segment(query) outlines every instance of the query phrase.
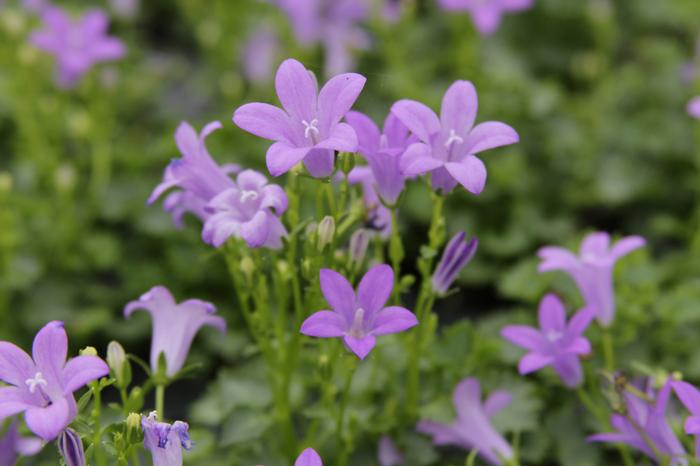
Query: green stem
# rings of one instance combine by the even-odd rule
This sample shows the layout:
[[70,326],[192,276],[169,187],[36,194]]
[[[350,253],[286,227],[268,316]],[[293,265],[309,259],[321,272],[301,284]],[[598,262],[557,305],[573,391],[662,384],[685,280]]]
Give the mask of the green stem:
[[393,206],[390,210],[391,214],[391,234],[389,248],[389,256],[391,261],[394,274],[394,288],[392,291],[392,299],[395,305],[399,303],[401,271],[401,263],[405,255],[405,253],[398,226],[397,215],[397,208]]
[[156,385],[155,398],[155,407],[157,415],[157,419],[162,422],[165,418],[164,411],[165,387],[165,384],[159,383]]
[[98,382],[92,382],[90,386],[93,393],[93,405],[91,415],[93,422],[93,429],[94,429],[92,445],[93,451],[93,456],[96,464],[100,465],[104,465],[105,463],[101,446],[101,389]]
[[613,374],[615,370],[614,343],[611,334],[607,328],[603,328],[602,333],[602,340],[604,356],[605,366],[606,370]]
[[340,399],[340,403],[336,423],[336,429],[338,442],[341,446],[339,456],[336,462],[337,466],[346,466],[348,462],[351,442],[349,438],[349,434],[345,432],[346,416],[347,406],[353,379],[357,366],[356,362],[354,360],[350,369],[349,369],[345,379]]

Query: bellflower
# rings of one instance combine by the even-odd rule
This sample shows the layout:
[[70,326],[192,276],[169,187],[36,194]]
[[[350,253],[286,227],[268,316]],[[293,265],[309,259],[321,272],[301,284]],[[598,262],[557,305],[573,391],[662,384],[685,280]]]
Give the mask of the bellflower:
[[695,436],[695,455],[696,459],[700,459],[700,391],[692,385],[686,382],[680,381],[673,381],[671,385],[676,394],[691,415],[686,420],[684,424],[685,433],[691,435]]
[[[671,391],[671,385],[668,381],[656,395],[651,387],[647,391],[647,396],[654,401],[650,402],[628,392],[624,394],[627,416],[620,414],[612,414],[611,419],[611,424],[617,432],[597,434],[589,437],[589,441],[596,442],[602,442],[623,443],[642,452],[658,464],[669,464],[669,466],[686,466],[688,463],[685,450],[667,420],[665,414]],[[670,463],[666,463],[665,458],[670,458]],[[657,452],[663,457],[656,457]]]
[[447,245],[432,277],[432,287],[435,292],[439,294],[446,293],[464,266],[471,261],[478,247],[478,240],[476,237],[467,242],[465,238],[466,234],[463,232],[459,232],[451,239]]
[[605,327],[609,326],[613,321],[615,309],[613,283],[613,267],[618,259],[635,250],[645,245],[645,241],[642,237],[636,236],[625,237],[617,242],[611,247],[609,233],[601,232],[595,232],[585,237],[581,244],[578,257],[564,248],[551,246],[542,248],[537,252],[542,261],[538,268],[539,272],[562,270],[568,273],[576,283],[587,306],[595,308],[597,321]]
[[493,34],[498,28],[501,22],[503,13],[519,12],[531,8],[535,0],[439,0],[439,3],[443,9],[450,11],[466,11],[470,13],[476,29],[483,36],[487,36]]
[[276,58],[279,47],[279,38],[272,28],[266,27],[262,27],[254,32],[247,40],[242,51],[242,61],[243,73],[248,80],[254,83],[267,83],[271,80],[273,67],[276,62]]
[[142,416],[142,426],[144,434],[144,446],[146,450],[150,451],[153,461],[153,466],[182,466],[183,462],[182,453],[182,449],[189,450],[193,447],[188,432],[189,427],[187,423],[181,421],[177,421],[172,424],[157,421],[156,412],[151,412],[148,417]]
[[378,461],[381,466],[397,466],[403,464],[404,460],[403,456],[394,442],[389,436],[385,435],[380,438],[378,449]]
[[692,117],[696,119],[700,119],[700,96],[698,96],[693,98],[688,102],[686,110],[688,114]]
[[205,242],[219,248],[230,236],[240,237],[245,240],[249,247],[255,248],[263,246],[276,249],[282,246],[281,238],[287,234],[286,229],[278,217],[287,210],[288,202],[287,197],[284,191],[279,185],[267,184],[267,180],[264,175],[252,170],[244,170],[238,175],[234,186],[220,193],[209,202],[206,208],[212,214],[206,220],[202,233],[202,237]]
[[429,107],[419,102],[410,100],[402,100],[395,103],[391,109],[399,120],[417,136],[421,142],[410,145],[402,157],[401,164],[402,171],[406,177],[431,172],[433,189],[440,189],[446,193],[450,191],[459,183],[470,192],[477,195],[483,190],[486,180],[486,169],[482,161],[473,154],[486,150],[519,142],[518,132],[506,124],[493,121],[481,123],[474,126],[478,104],[477,92],[470,81],[455,81],[443,96],[440,119]]
[[16,422],[12,422],[2,437],[0,437],[0,466],[14,466],[20,456],[29,456],[37,454],[43,448],[43,443],[40,439],[31,437],[22,437],[19,432],[18,426]]
[[266,159],[268,170],[272,176],[278,176],[290,170],[293,166],[302,161],[313,177],[325,177],[332,174],[334,163],[334,151],[354,152],[357,147],[357,136],[349,124],[339,122],[350,109],[361,92],[366,80],[362,75],[352,73],[342,74],[330,79],[319,92],[314,74],[296,60],[288,59],[281,64],[275,78],[276,92],[284,110],[265,103],[252,103],[244,105],[236,110],[233,116],[234,124],[256,136],[275,141],[267,151]]
[[126,50],[124,44],[120,40],[107,36],[108,18],[106,14],[99,10],[91,10],[84,14],[80,20],[73,23],[66,12],[56,7],[46,7],[41,12],[43,24],[43,29],[32,34],[31,43],[38,48],[53,55],[57,63],[57,83],[64,87],[72,87],[76,85],[82,76],[90,70],[96,63],[120,59],[125,55]]
[[145,310],[151,314],[153,330],[150,359],[151,367],[155,373],[158,369],[158,361],[160,354],[164,354],[167,365],[167,376],[172,377],[182,369],[194,337],[202,326],[207,325],[214,327],[222,332],[226,332],[226,324],[223,318],[212,314],[217,310],[213,304],[196,299],[190,299],[177,304],[168,289],[162,286],[155,286],[137,300],[128,303],[124,309],[124,314],[128,319],[135,310]]
[[453,394],[453,401],[457,414],[457,420],[448,425],[432,421],[420,421],[417,426],[417,432],[432,436],[433,444],[438,445],[452,445],[460,447],[468,451],[475,450],[490,464],[500,466],[503,460],[508,460],[514,457],[513,451],[507,442],[491,425],[490,418],[510,403],[512,397],[505,391],[494,391],[482,405],[481,398],[481,390],[479,382],[473,378],[468,378],[461,381],[456,387]]
[[391,210],[382,204],[377,193],[378,189],[376,180],[374,174],[369,166],[359,166],[352,169],[348,175],[348,183],[351,185],[361,184],[363,195],[363,200],[368,213],[368,219],[371,226],[378,231],[383,238],[388,238],[391,233]]
[[59,451],[66,465],[67,466],[86,466],[86,459],[82,441],[79,435],[72,429],[68,428],[59,435],[58,444]]
[[107,375],[109,371],[108,365],[96,356],[78,356],[67,361],[67,336],[62,322],[52,321],[43,327],[37,334],[34,340],[31,357],[16,345],[8,342],[0,342],[0,380],[10,386],[0,387],[0,421],[24,411],[27,426],[36,435],[46,441],[54,440],[61,431],[65,429],[76,416],[76,403],[72,393],[88,383]]
[[320,273],[320,286],[326,300],[332,309],[319,311],[307,318],[301,326],[301,333],[309,336],[324,338],[342,337],[346,346],[361,359],[365,358],[375,345],[377,336],[401,332],[418,324],[416,317],[411,311],[399,306],[384,307],[392,292],[394,283],[394,272],[388,265],[382,264],[373,267],[361,279],[356,294],[348,281],[341,274],[329,269],[322,269]]
[[595,315],[593,308],[585,308],[576,313],[567,324],[566,319],[566,312],[563,304],[555,294],[548,294],[541,300],[539,308],[539,329],[522,325],[514,325],[503,328],[501,333],[503,337],[512,343],[529,351],[519,362],[519,373],[523,375],[536,371],[546,366],[551,365],[567,387],[576,387],[580,385],[583,379],[579,356],[590,353],[591,347],[589,340],[582,336]]

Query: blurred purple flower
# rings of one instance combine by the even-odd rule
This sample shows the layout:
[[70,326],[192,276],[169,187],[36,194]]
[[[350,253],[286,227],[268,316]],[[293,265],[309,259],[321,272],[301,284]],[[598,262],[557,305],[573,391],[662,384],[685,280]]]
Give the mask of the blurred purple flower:
[[478,240],[475,236],[470,241],[466,241],[464,232],[459,232],[451,239],[447,245],[432,277],[432,287],[435,292],[439,294],[446,293],[464,266],[471,261],[478,247]]
[[177,421],[172,424],[157,421],[157,416],[155,412],[151,412],[148,417],[142,415],[142,426],[144,434],[144,448],[152,453],[153,466],[182,466],[183,462],[182,453],[182,449],[190,450],[193,446],[188,433],[189,427],[187,423],[181,421]]
[[378,461],[381,466],[396,466],[400,465],[405,461],[403,456],[394,442],[389,436],[385,435],[381,437],[378,446]]
[[241,106],[234,112],[233,121],[239,127],[255,135],[275,142],[267,151],[266,159],[269,172],[273,176],[280,176],[302,160],[313,177],[324,177],[331,175],[334,165],[334,151],[354,152],[357,147],[357,136],[348,124],[339,122],[350,109],[361,92],[366,80],[362,75],[351,73],[335,76],[326,83],[319,93],[314,75],[296,60],[288,59],[279,66],[275,81],[276,92],[284,110],[266,103],[252,103]]
[[573,388],[579,386],[583,380],[582,372],[579,357],[590,353],[591,347],[589,340],[582,335],[596,314],[592,308],[585,308],[576,313],[567,325],[564,305],[556,295],[548,294],[541,301],[539,307],[539,329],[522,325],[511,325],[502,329],[501,335],[510,342],[529,351],[520,361],[518,368],[521,375],[529,374],[551,364],[566,386]]
[[109,0],[109,2],[111,9],[117,17],[128,20],[133,19],[137,15],[140,5],[140,0]]
[[684,427],[685,433],[691,435],[695,436],[695,458],[700,460],[700,391],[692,385],[686,382],[680,381],[673,381],[671,385],[676,394],[691,415],[685,420]]
[[486,169],[482,161],[473,154],[497,147],[513,144],[520,140],[516,131],[504,123],[492,121],[474,125],[478,104],[478,100],[475,88],[470,81],[455,81],[443,96],[440,118],[428,107],[418,101],[402,100],[397,102],[392,106],[392,111],[402,123],[410,129],[422,142],[413,144],[408,147],[401,160],[401,167],[404,175],[409,176],[432,172],[432,187],[447,193],[459,183],[470,192],[477,195],[483,190],[486,180]]
[[158,371],[158,362],[160,355],[164,354],[167,367],[166,375],[170,377],[175,375],[182,369],[194,337],[203,325],[213,326],[224,334],[226,330],[226,324],[223,318],[213,315],[216,311],[215,306],[211,303],[195,299],[190,299],[177,304],[168,289],[162,286],[155,286],[137,300],[129,302],[124,309],[124,314],[128,319],[135,310],[144,310],[150,313],[152,321],[152,335],[150,359],[151,368],[154,373]]
[[332,309],[319,311],[307,318],[301,326],[301,333],[310,336],[324,338],[342,337],[346,346],[361,359],[365,358],[375,345],[377,336],[401,332],[418,324],[416,317],[411,311],[399,306],[384,307],[392,292],[394,283],[394,272],[388,265],[382,264],[370,269],[361,280],[356,295],[351,285],[341,274],[329,269],[322,269],[320,273],[320,286],[326,300]]
[[[615,413],[611,417],[611,423],[617,432],[597,434],[589,437],[588,440],[592,442],[600,442],[623,443],[642,452],[659,464],[667,464],[671,466],[687,466],[688,462],[684,448],[666,419],[665,414],[671,391],[671,385],[669,381],[655,394],[653,389],[649,387],[646,394],[653,402],[645,400],[629,392],[625,392],[624,397],[627,416]],[[656,452],[662,456],[657,458]],[[670,463],[665,460],[670,458]]]
[[70,428],[66,428],[60,435],[58,439],[58,448],[66,466],[86,466],[86,459],[82,441],[77,432]]
[[56,7],[45,7],[41,13],[43,24],[43,29],[32,34],[30,39],[33,45],[40,49],[53,55],[58,63],[57,82],[60,86],[68,88],[74,87],[83,75],[89,71],[96,63],[120,59],[125,55],[126,49],[121,40],[107,36],[108,18],[106,14],[100,10],[91,10],[84,14],[79,21],[73,22],[64,11]]
[[32,357],[14,344],[7,342],[0,342],[0,380],[10,386],[0,387],[0,421],[24,411],[27,425],[34,434],[46,441],[51,441],[73,421],[77,414],[76,403],[72,393],[88,383],[109,374],[109,367],[97,356],[78,356],[67,361],[67,336],[62,322],[52,320],[37,333],[33,343]]
[[542,261],[538,268],[539,272],[562,270],[568,273],[576,283],[587,306],[594,308],[598,322],[606,327],[612,323],[614,316],[615,308],[612,271],[616,261],[627,254],[645,245],[645,240],[638,236],[631,236],[623,238],[610,247],[610,237],[608,233],[602,232],[594,232],[585,237],[580,246],[580,252],[578,257],[568,250],[560,247],[550,246],[542,248],[537,252]]
[[[31,456],[36,454],[43,448],[43,443],[40,439],[32,437],[23,437],[20,435],[17,423],[13,421],[9,426],[2,437],[0,437],[0,466],[14,466],[17,462],[19,456]],[[2,405],[0,405],[0,410],[2,409]]]
[[51,6],[49,0],[22,0],[21,5],[25,10],[36,14],[41,14],[46,8]]
[[377,183],[374,174],[369,166],[360,166],[352,169],[348,175],[348,181],[350,185],[360,184],[363,192],[363,200],[369,216],[368,220],[371,226],[378,231],[382,238],[388,238],[391,233],[391,210],[381,203],[377,191]]
[[481,390],[479,382],[473,378],[468,378],[461,381],[456,387],[453,394],[453,401],[457,414],[457,420],[448,425],[433,421],[420,421],[417,426],[417,432],[432,436],[433,444],[438,445],[455,445],[468,451],[475,450],[490,464],[500,466],[503,460],[513,459],[514,454],[511,448],[504,438],[491,425],[490,418],[511,402],[511,397],[506,391],[494,391],[482,405],[481,398]]
[[250,81],[258,85],[263,83],[267,83],[271,80],[273,68],[279,48],[279,39],[274,29],[267,27],[263,27],[255,30],[245,43],[242,52],[242,64],[244,76]]
[[382,9],[381,13],[384,20],[390,24],[398,22],[405,7],[407,2],[406,0],[384,0]]
[[688,102],[686,110],[688,114],[692,117],[696,119],[700,119],[700,96],[696,96]]
[[322,461],[320,457],[316,451],[311,448],[307,448],[299,455],[295,462],[294,466],[322,466]]
[[279,217],[286,211],[288,204],[287,196],[282,188],[275,184],[267,184],[267,180],[264,175],[252,170],[244,170],[237,177],[235,186],[220,193],[209,202],[206,208],[212,215],[206,219],[202,232],[202,237],[205,242],[219,248],[231,236],[243,238],[250,248],[265,247],[277,249],[282,246],[282,237],[286,236],[287,232]]
[[530,8],[534,5],[534,0],[438,0],[441,7],[448,11],[465,11],[469,12],[477,30],[482,36],[488,36],[495,32],[498,28],[501,22],[503,13],[519,12]]

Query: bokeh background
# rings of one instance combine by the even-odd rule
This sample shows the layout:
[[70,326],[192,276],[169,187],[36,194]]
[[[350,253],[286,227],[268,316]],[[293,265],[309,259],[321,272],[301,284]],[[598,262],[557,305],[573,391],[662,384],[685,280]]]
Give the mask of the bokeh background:
[[[484,154],[489,176],[485,192],[478,198],[458,189],[448,200],[448,233],[464,230],[480,239],[479,253],[459,278],[460,291],[440,303],[441,330],[426,363],[427,414],[449,416],[451,386],[461,377],[478,373],[488,388],[504,387],[516,392],[516,404],[498,423],[511,435],[517,431],[525,464],[578,466],[606,464],[604,448],[584,443],[593,426],[584,419],[573,422],[574,400],[550,372],[520,380],[514,368],[520,352],[500,340],[498,330],[508,321],[532,322],[538,300],[551,288],[563,295],[571,310],[582,302],[572,283],[563,274],[537,274],[536,249],[549,243],[575,248],[583,235],[594,230],[645,236],[649,246],[621,261],[616,269],[618,316],[614,329],[622,368],[637,374],[679,369],[690,380],[700,381],[700,151],[700,123],[685,112],[686,102],[700,90],[700,59],[696,45],[700,34],[700,4],[695,0],[536,0],[532,10],[506,15],[498,31],[486,38],[477,33],[468,14],[446,13],[432,0],[410,2],[397,21],[388,21],[378,0],[348,34],[360,34],[351,67],[369,79],[355,107],[381,121],[394,100],[411,97],[437,109],[444,90],[456,79],[470,79],[479,91],[479,121],[491,119],[507,122],[521,133],[520,144]],[[111,13],[111,33],[124,41],[129,49],[125,59],[95,67],[74,90],[61,89],[54,84],[52,58],[28,44],[29,33],[39,27],[39,19],[15,1],[0,7],[0,336],[27,347],[37,329],[51,319],[65,320],[74,352],[89,343],[103,353],[109,340],[117,339],[131,352],[147,357],[150,328],[146,314],[124,321],[122,306],[157,284],[167,285],[178,299],[197,297],[215,302],[232,327],[228,339],[206,331],[198,337],[191,358],[204,366],[196,377],[173,386],[168,393],[167,414],[191,421],[197,445],[189,464],[278,464],[263,440],[274,435],[266,411],[270,402],[237,306],[222,258],[201,241],[198,220],[188,217],[184,229],[176,230],[161,205],[146,206],[146,200],[169,160],[179,156],[172,135],[182,119],[197,127],[216,119],[225,126],[206,141],[216,161],[264,169],[265,143],[231,124],[232,110],[249,101],[276,102],[272,81],[278,62],[294,56],[322,77],[331,65],[326,48],[300,43],[283,11],[270,1],[238,0],[140,0],[132,12],[117,1],[55,2],[76,14],[96,5]],[[430,199],[421,184],[410,189],[401,212],[401,231],[407,245],[422,243],[430,216]],[[426,439],[398,432],[411,464],[429,464],[439,458]],[[376,439],[370,434],[359,440],[353,464],[374,464]],[[391,411],[367,408],[352,415],[379,432]],[[386,352],[391,371],[372,375],[373,383],[401,369],[401,356]],[[443,463],[463,464],[461,453],[442,450]],[[355,390],[378,390],[359,381]]]

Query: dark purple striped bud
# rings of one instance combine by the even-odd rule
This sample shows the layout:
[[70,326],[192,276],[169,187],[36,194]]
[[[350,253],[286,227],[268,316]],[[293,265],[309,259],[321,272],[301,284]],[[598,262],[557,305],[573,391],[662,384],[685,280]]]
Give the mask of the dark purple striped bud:
[[362,263],[365,257],[368,248],[370,237],[369,231],[365,229],[358,229],[350,236],[349,253],[351,263],[356,266]]
[[83,446],[80,436],[72,428],[68,428],[60,434],[58,440],[58,448],[67,466],[86,466],[86,461]]
[[460,232],[449,241],[437,266],[432,278],[432,287],[435,292],[439,294],[443,294],[447,292],[461,270],[472,258],[478,246],[478,240],[476,237],[467,242],[465,239],[466,233]]

